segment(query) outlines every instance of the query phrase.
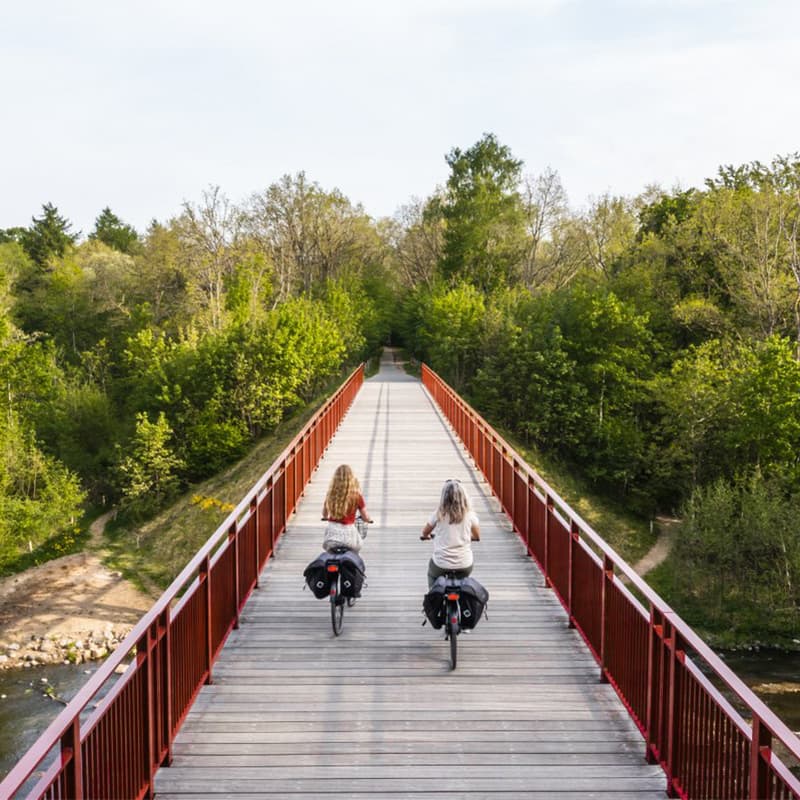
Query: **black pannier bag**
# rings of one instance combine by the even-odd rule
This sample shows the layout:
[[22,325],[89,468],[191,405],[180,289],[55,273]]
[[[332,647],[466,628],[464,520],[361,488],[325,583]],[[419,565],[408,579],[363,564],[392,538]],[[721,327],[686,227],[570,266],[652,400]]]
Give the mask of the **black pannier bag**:
[[327,597],[330,591],[330,577],[335,573],[328,573],[327,568],[327,562],[330,557],[329,553],[323,552],[306,567],[303,574],[307,584],[317,599],[321,599]]
[[330,554],[324,551],[306,567],[303,574],[307,584],[318,600],[329,596],[332,580],[337,573],[327,571],[328,563],[338,563],[341,574],[341,592],[344,597],[359,597],[363,586],[365,574],[364,562],[358,554],[351,551],[347,551],[341,554]]
[[434,629],[440,629],[443,625],[445,621],[444,598],[445,593],[446,579],[444,576],[439,576],[435,581],[428,593],[423,597],[423,609],[428,621]]
[[339,566],[341,574],[341,592],[344,597],[358,597],[360,596],[365,576],[365,566],[363,561],[359,555],[352,551],[347,551],[340,555],[334,556],[339,562]]
[[483,614],[489,599],[489,592],[475,578],[467,577],[462,580],[460,593],[461,627],[465,629],[471,629],[475,627]]

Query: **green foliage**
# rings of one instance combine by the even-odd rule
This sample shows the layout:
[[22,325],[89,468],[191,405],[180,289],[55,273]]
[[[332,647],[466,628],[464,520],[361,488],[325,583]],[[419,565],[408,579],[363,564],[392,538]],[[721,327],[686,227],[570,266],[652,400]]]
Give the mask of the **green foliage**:
[[42,206],[42,216],[38,218],[33,217],[31,226],[19,235],[20,242],[28,255],[37,265],[44,268],[51,257],[61,257],[77,240],[78,234],[70,233],[71,223],[59,214],[57,209],[52,203],[47,203]]
[[791,343],[778,337],[772,337],[763,342],[736,342],[713,340],[691,348],[674,363],[669,374],[655,377],[652,387],[662,415],[661,434],[665,444],[659,477],[664,484],[674,487],[673,497],[688,494],[700,485],[721,477],[731,479],[738,473],[757,467],[767,475],[781,475],[800,486],[796,456],[800,439],[800,364],[795,360]]
[[122,499],[122,508],[132,519],[140,519],[151,514],[175,494],[179,486],[177,472],[184,464],[169,445],[173,433],[163,412],[158,415],[156,422],[151,422],[145,413],[137,414],[135,434],[126,451],[121,457],[117,467]]
[[525,223],[518,187],[522,162],[514,158],[509,148],[500,144],[494,134],[485,134],[477,143],[465,151],[455,147],[446,158],[451,173],[447,183],[447,192],[441,203],[441,213],[445,223],[442,255],[439,265],[440,274],[449,282],[466,281],[485,291],[518,281],[524,242]]
[[139,249],[139,236],[133,227],[124,222],[106,206],[96,220],[94,231],[88,235],[90,240],[97,240],[118,251],[131,255]]
[[26,431],[15,414],[0,416],[0,571],[4,571],[25,550],[32,551],[47,540],[56,537],[60,539],[77,532],[76,523],[81,514],[80,507],[84,497],[76,477],[54,459],[44,454],[35,444],[30,433]]
[[680,529],[672,558],[674,592],[687,609],[689,616],[697,618],[716,635],[755,637],[759,639],[796,636],[800,626],[798,609],[800,572],[800,518],[796,513],[798,498],[787,493],[784,485],[755,471],[742,480],[732,481],[721,478],[693,492],[684,511],[684,523]]
[[424,357],[437,371],[457,389],[462,389],[474,369],[482,335],[485,304],[483,295],[471,284],[461,283],[450,289],[439,288],[431,294],[417,311],[416,337],[418,346]]
[[78,378],[70,378],[59,382],[50,401],[34,419],[37,432],[44,445],[67,467],[79,476],[90,497],[97,503],[114,494],[110,471],[115,461],[114,444],[120,437],[120,428],[112,401],[103,388],[94,382]]

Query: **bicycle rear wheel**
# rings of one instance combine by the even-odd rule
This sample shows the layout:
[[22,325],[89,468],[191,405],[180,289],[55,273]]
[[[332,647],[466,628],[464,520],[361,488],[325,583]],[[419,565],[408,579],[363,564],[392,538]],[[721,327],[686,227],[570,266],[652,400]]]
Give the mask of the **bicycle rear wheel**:
[[450,641],[450,656],[451,670],[455,670],[457,663],[457,641],[459,629],[458,622],[454,623],[453,624],[452,619],[456,612],[448,610],[447,625],[447,634]]
[[343,624],[343,619],[345,600],[341,592],[341,575],[337,574],[335,581],[335,586],[330,596],[331,616],[332,629],[335,636],[338,636],[341,632]]
[[333,632],[335,636],[338,636],[341,632],[343,624],[344,600],[340,595],[337,594],[330,597],[331,614],[331,620]]

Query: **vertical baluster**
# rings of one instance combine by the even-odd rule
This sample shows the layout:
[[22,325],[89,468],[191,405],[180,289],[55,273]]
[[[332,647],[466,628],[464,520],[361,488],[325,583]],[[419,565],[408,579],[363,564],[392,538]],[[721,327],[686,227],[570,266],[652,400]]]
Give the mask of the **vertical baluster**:
[[66,797],[82,800],[84,795],[83,786],[83,774],[80,738],[80,718],[76,716],[69,727],[62,736],[60,742],[61,762],[64,768],[64,782]]
[[211,571],[210,564],[210,559],[207,554],[200,565],[199,575],[201,587],[204,587],[205,599],[204,609],[205,613],[206,637],[206,684],[213,684],[212,667],[213,660],[212,621]]
[[255,496],[251,499],[249,509],[250,516],[253,521],[254,541],[254,549],[253,553],[254,563],[254,589],[259,588],[260,562],[260,526],[259,513],[258,492],[256,491]]
[[601,619],[600,642],[600,665],[601,671],[600,678],[602,682],[608,682],[607,667],[607,656],[608,650],[607,643],[609,610],[611,602],[611,590],[613,582],[614,568],[613,562],[609,556],[604,553],[603,562],[603,573],[601,599]]
[[568,624],[569,628],[574,628],[576,624],[573,607],[575,590],[575,573],[574,564],[575,554],[578,547],[580,538],[577,524],[574,520],[570,520],[570,530],[568,556],[568,594],[567,598]]
[[240,602],[239,546],[239,540],[236,521],[230,527],[228,531],[228,542],[233,551],[232,559],[233,581],[233,628],[238,630],[239,624]]
[[752,736],[750,748],[750,779],[749,783],[750,789],[750,798],[768,798],[769,766],[769,761],[771,753],[772,734],[755,712],[752,723]]

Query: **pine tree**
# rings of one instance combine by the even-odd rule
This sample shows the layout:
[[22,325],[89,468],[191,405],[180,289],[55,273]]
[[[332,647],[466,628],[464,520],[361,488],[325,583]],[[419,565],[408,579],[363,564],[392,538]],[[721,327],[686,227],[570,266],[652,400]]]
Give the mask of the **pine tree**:
[[139,247],[139,237],[135,229],[121,220],[109,207],[105,207],[95,221],[95,229],[89,236],[89,240],[98,240],[112,248],[124,253],[131,254]]
[[32,226],[21,233],[21,244],[32,260],[41,266],[45,266],[49,258],[53,256],[62,256],[68,248],[76,242],[79,234],[70,233],[71,223],[59,214],[57,208],[51,203],[47,203],[42,206],[43,214],[41,218],[32,217]]

